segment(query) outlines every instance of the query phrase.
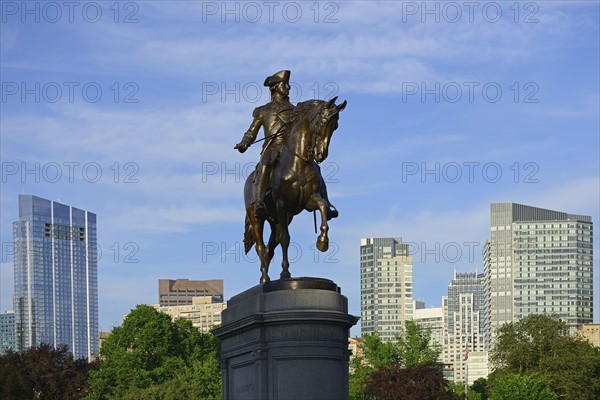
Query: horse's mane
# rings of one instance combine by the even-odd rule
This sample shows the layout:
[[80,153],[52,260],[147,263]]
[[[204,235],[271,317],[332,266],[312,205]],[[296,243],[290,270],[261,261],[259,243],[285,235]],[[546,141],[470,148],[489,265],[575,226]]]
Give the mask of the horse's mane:
[[326,103],[326,101],[315,99],[310,100],[298,103],[294,109],[291,115],[291,125],[293,126],[303,118],[308,118],[310,122],[310,129],[312,130],[317,127],[315,125],[321,123],[320,118],[315,118],[316,114],[318,114]]

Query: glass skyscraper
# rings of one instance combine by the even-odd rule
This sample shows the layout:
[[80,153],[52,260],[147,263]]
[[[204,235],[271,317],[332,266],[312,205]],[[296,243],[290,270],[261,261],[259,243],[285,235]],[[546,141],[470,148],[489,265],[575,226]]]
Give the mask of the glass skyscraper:
[[484,255],[487,313],[486,333],[493,338],[496,329],[504,323],[516,321],[530,314],[555,314],[565,321],[573,331],[583,324],[592,323],[593,316],[593,224],[590,216],[572,214],[512,203],[492,203],[491,208],[491,231]]
[[16,346],[19,351],[44,342],[55,346],[66,344],[76,358],[89,358],[98,353],[98,311],[96,214],[31,195],[19,195],[19,221],[13,223],[14,255],[14,295],[13,302],[15,314]]

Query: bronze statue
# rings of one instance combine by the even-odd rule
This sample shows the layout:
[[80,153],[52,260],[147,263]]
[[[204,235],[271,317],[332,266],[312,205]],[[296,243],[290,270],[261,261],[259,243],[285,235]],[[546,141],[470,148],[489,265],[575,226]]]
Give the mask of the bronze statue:
[[265,79],[264,85],[269,87],[271,94],[271,102],[255,109],[253,113],[254,118],[250,127],[243,137],[241,142],[234,147],[242,153],[254,142],[261,126],[263,127],[265,137],[261,154],[260,162],[256,170],[256,187],[254,203],[255,213],[265,212],[264,199],[269,182],[272,167],[278,160],[283,141],[283,135],[285,131],[294,107],[289,100],[289,93],[290,87],[289,83],[290,71],[283,70]]
[[[337,217],[337,211],[329,202],[324,181],[317,164],[326,159],[330,140],[333,133],[338,126],[339,113],[346,107],[346,101],[339,105],[334,104],[337,97],[328,102],[320,100],[311,100],[300,103],[295,107],[289,102],[289,71],[281,71],[266,79],[265,86],[269,86],[272,98],[271,102],[254,110],[252,124],[240,143],[234,147],[242,153],[254,142],[261,125],[265,134],[265,141],[261,154],[261,159],[256,169],[247,179],[244,189],[244,196],[246,211],[244,240],[246,254],[254,243],[260,260],[261,284],[269,281],[268,268],[277,244],[281,245],[283,256],[281,278],[290,278],[288,255],[288,249],[290,241],[288,226],[294,216],[305,210],[310,211],[319,210],[321,215],[320,233],[316,245],[320,251],[327,251],[329,243],[328,238],[328,219]],[[264,224],[267,220],[271,228],[268,246],[264,245],[263,236]]]

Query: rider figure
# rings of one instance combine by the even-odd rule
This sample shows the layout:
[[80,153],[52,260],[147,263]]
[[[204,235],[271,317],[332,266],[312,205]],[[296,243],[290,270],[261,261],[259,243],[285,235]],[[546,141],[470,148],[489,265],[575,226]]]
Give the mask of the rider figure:
[[[270,88],[271,102],[256,108],[253,112],[253,121],[241,141],[234,148],[243,154],[255,140],[262,125],[265,139],[261,153],[261,158],[256,171],[256,186],[254,204],[254,213],[258,214],[265,211],[264,198],[269,185],[272,168],[277,163],[283,146],[284,136],[287,132],[294,106],[289,100],[289,93],[290,87],[289,82],[290,70],[282,70],[266,78],[264,85]],[[338,212],[329,201],[324,181],[321,175],[321,196],[329,203],[327,219],[338,217]],[[317,167],[320,176],[320,169]]]
[[254,142],[262,125],[265,139],[261,153],[261,159],[257,168],[256,179],[255,204],[254,202],[255,213],[266,210],[263,201],[268,187],[272,168],[279,158],[283,144],[283,135],[287,129],[294,106],[289,102],[289,86],[290,71],[283,70],[265,79],[264,85],[269,87],[271,94],[271,102],[256,108],[253,112],[253,122],[239,144],[234,147],[242,154]]

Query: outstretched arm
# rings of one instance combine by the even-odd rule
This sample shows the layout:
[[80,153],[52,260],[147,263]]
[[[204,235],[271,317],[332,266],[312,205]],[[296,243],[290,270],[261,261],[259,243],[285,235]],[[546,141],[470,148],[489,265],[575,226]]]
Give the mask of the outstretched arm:
[[245,152],[247,149],[255,140],[259,131],[259,130],[263,123],[263,119],[260,114],[258,109],[255,109],[253,113],[254,118],[249,128],[243,136],[241,142],[235,145],[234,149],[236,149],[241,153]]

